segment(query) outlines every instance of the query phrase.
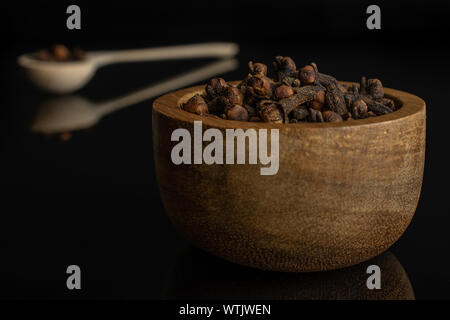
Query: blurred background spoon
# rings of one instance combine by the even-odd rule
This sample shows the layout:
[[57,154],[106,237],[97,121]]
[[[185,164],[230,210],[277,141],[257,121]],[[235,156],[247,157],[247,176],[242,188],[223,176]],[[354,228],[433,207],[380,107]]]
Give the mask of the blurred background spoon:
[[38,59],[31,54],[24,54],[18,57],[17,61],[20,66],[24,68],[31,81],[38,87],[46,91],[54,93],[62,94],[74,92],[88,83],[98,68],[108,64],[130,62],[197,58],[212,57],[225,58],[235,56],[239,50],[239,46],[234,43],[227,43],[216,42],[212,43],[207,43],[143,49],[112,51],[108,51],[86,52],[83,59],[74,61],[44,61]]
[[47,100],[39,106],[30,126],[30,130],[36,133],[51,134],[71,131],[85,129],[93,126],[104,116],[120,109],[160,95],[166,92],[190,85],[219,74],[234,70],[238,65],[237,59],[225,59],[210,64],[204,67],[183,74],[136,91],[127,95],[104,102],[96,103],[90,101],[80,96],[75,95],[67,96],[58,96]]

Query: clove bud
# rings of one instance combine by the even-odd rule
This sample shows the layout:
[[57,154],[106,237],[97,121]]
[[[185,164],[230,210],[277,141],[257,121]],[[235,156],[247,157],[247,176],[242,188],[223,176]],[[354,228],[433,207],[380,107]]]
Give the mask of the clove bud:
[[299,78],[303,86],[304,85],[309,85],[314,83],[316,78],[315,72],[313,67],[309,65],[307,65],[301,69],[300,70],[299,74]]
[[248,81],[248,93],[253,96],[262,99],[269,99],[272,95],[272,82],[268,77],[259,74],[252,76]]
[[323,118],[325,122],[342,122],[343,120],[343,118],[337,113],[333,111],[329,110],[328,111],[324,111],[322,114]]
[[231,120],[240,121],[248,121],[248,117],[249,118],[247,109],[245,108],[240,105],[236,105],[227,111],[227,119]]
[[366,103],[362,99],[358,99],[354,101],[352,105],[352,117],[356,119],[365,117],[367,116],[368,108]]
[[367,82],[369,96],[370,94],[374,99],[378,99],[383,98],[384,94],[384,90],[381,81],[378,79],[369,79]]
[[182,105],[182,109],[183,109],[189,112],[201,115],[203,114],[207,114],[209,110],[208,111],[208,106],[203,98],[198,94],[197,94],[192,97],[185,103]]
[[280,100],[281,99],[287,98],[293,95],[294,93],[294,91],[290,86],[286,85],[283,84],[275,89],[274,94],[276,99]]
[[208,83],[205,89],[206,92],[209,98],[215,98],[221,95],[228,86],[226,82],[223,78],[212,78]]
[[265,122],[279,123],[283,123],[283,118],[281,113],[278,107],[274,102],[270,101],[262,101],[260,104],[260,115],[261,119]]
[[253,75],[259,74],[265,76],[267,75],[267,67],[265,64],[261,63],[253,63],[251,60],[248,65],[250,72]]

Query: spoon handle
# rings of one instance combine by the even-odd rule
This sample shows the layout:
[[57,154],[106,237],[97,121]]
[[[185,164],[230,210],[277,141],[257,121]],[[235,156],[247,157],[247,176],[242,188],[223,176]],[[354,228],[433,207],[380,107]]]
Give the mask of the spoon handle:
[[121,97],[101,103],[97,108],[97,113],[101,116],[111,113],[117,110],[160,95],[167,92],[184,87],[214,76],[223,73],[236,69],[238,65],[238,61],[235,59],[225,59],[210,64],[204,67],[183,74],[155,84],[153,84],[147,87]]
[[216,57],[223,58],[235,56],[239,50],[239,46],[235,43],[215,42],[213,43],[206,43],[186,45],[141,49],[110,51],[100,51],[88,53],[91,57],[99,65],[103,65],[115,63],[147,61],[179,59],[185,59],[207,57]]

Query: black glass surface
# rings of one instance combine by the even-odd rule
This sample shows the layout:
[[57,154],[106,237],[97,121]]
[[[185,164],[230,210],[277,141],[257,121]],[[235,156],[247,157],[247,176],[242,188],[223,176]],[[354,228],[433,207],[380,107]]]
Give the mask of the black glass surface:
[[[235,283],[248,289],[236,292],[236,298],[273,298],[287,297],[295,283],[311,283],[309,290],[322,280],[321,276],[267,275],[259,271],[235,266],[195,250],[172,225],[164,213],[155,178],[152,145],[152,99],[128,107],[107,116],[93,127],[64,134],[45,135],[32,133],[29,129],[39,106],[53,97],[33,87],[15,61],[18,55],[61,42],[91,50],[122,49],[210,41],[233,41],[240,44],[239,68],[222,75],[226,80],[242,79],[247,73],[247,61],[252,60],[269,64],[276,55],[292,56],[299,64],[315,61],[323,72],[333,75],[340,80],[358,81],[362,75],[381,78],[385,86],[413,93],[427,102],[427,139],[424,181],[418,208],[410,226],[389,252],[408,275],[416,299],[450,299],[450,245],[448,197],[449,129],[448,125],[450,52],[445,39],[449,29],[444,20],[449,5],[436,2],[382,5],[383,29],[372,33],[365,29],[365,4],[340,6],[328,0],[316,4],[296,4],[291,11],[282,4],[265,7],[257,4],[220,6],[204,3],[173,8],[169,4],[158,7],[142,4],[98,6],[82,4],[83,28],[80,32],[65,30],[65,5],[44,3],[5,7],[1,31],[4,46],[1,52],[1,194],[1,274],[6,281],[0,288],[1,298],[139,298],[154,299],[203,296],[209,292],[216,292],[219,298],[230,298]],[[155,82],[204,65],[212,59],[111,65],[99,70],[91,82],[75,95],[99,102],[122,95]],[[72,264],[80,265],[83,274],[82,291],[68,291],[66,287],[66,267]],[[266,288],[281,283],[290,283],[278,296],[262,297],[258,295],[258,286]],[[191,279],[199,276],[198,283],[203,283],[196,292],[189,292]],[[324,273],[323,282],[335,278]],[[223,276],[223,270],[232,270],[231,275]],[[206,266],[210,273],[198,274]],[[328,297],[321,290],[319,297]]]

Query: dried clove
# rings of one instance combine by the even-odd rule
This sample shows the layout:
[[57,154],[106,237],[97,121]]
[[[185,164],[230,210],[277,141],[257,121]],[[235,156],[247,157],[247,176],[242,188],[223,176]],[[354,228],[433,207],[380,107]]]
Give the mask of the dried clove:
[[306,106],[300,106],[293,110],[292,114],[293,118],[297,120],[297,121],[304,120],[309,116],[309,112]]
[[221,78],[212,78],[208,83],[205,89],[206,92],[209,98],[215,98],[221,95],[228,86],[225,80]]
[[305,87],[296,88],[294,95],[288,98],[283,99],[279,101],[281,107],[283,111],[285,123],[289,123],[288,118],[289,113],[299,106],[314,99],[317,92],[321,90],[321,88],[317,86],[303,86]]
[[269,78],[260,74],[257,74],[250,77],[247,82],[247,89],[246,93],[255,98],[264,99],[270,99],[272,95],[274,85],[273,81]]
[[387,106],[383,104],[373,100],[365,99],[365,101],[367,105],[369,110],[373,112],[377,115],[382,115],[387,114],[392,112],[394,111]]
[[241,91],[237,88],[235,87],[229,86],[225,88],[224,87],[223,97],[227,100],[229,105],[241,105],[243,104],[244,96]]
[[322,111],[324,107],[325,101],[325,91],[323,90],[317,92],[313,100],[309,102],[309,107],[312,108],[316,110]]
[[314,96],[314,101],[319,102],[317,103],[324,104],[325,102],[325,91],[323,90],[319,90],[321,91],[317,91],[315,97]]
[[248,64],[249,69],[251,74],[254,75],[259,74],[265,76],[267,75],[267,67],[265,64],[261,63],[253,63],[251,60]]
[[364,118],[367,117],[368,108],[366,103],[362,99],[358,99],[354,101],[353,101],[352,105],[351,114],[354,119]]
[[247,121],[248,119],[248,113],[247,109],[237,104],[231,108],[227,111],[227,119],[231,120],[242,121]]
[[369,95],[370,95],[375,99],[379,99],[383,98],[384,94],[384,90],[381,81],[378,79],[369,79],[367,84],[368,90]]
[[277,56],[273,64],[276,74],[276,81],[280,83],[286,84],[292,86],[297,86],[300,84],[296,82],[298,76],[298,72],[296,69],[296,65],[292,58],[288,57]]
[[310,108],[309,109],[309,120],[312,122],[324,122],[324,120],[321,112],[317,110]]
[[228,119],[240,121],[260,121],[276,123],[321,122],[337,122],[361,119],[386,114],[394,111],[398,108],[394,100],[384,96],[383,83],[378,79],[368,79],[362,77],[359,87],[355,85],[350,87],[340,83],[332,76],[321,73],[315,63],[311,63],[298,70],[293,59],[289,57],[277,56],[273,63],[275,74],[275,79],[267,77],[268,68],[265,64],[251,61],[248,63],[249,73],[238,85],[227,83],[223,78],[213,78],[207,83],[204,95],[196,95],[181,106],[184,110],[199,114],[212,114],[223,119]]
[[343,120],[343,118],[337,113],[333,111],[329,110],[322,112],[322,115],[325,122],[342,122]]
[[376,100],[378,102],[390,108],[391,110],[395,110],[396,106],[395,108],[395,103],[392,99],[386,98],[383,97],[383,98]]
[[316,64],[311,62],[311,67],[313,68],[315,75],[315,84],[323,86],[326,90],[325,98],[325,102],[328,108],[333,111],[341,115],[344,115],[348,113],[348,111],[343,93],[339,87],[337,80],[332,76],[320,73]]
[[325,106],[323,104],[315,100],[313,100],[309,102],[309,107],[316,110],[321,111],[323,110],[323,106]]
[[200,115],[209,113],[208,106],[203,98],[203,97],[198,94],[197,94],[192,97],[182,106],[184,110],[188,111],[189,112],[198,114]]
[[[382,115],[390,113],[395,110],[395,103],[391,99],[380,97],[381,93],[384,95],[384,92],[381,81],[377,79],[371,79],[367,80],[366,77],[362,77],[360,82],[360,86],[359,90],[354,84],[352,88],[352,93],[346,94],[345,99],[347,105],[353,105],[354,101],[358,100],[362,100],[367,105],[368,109],[377,115]],[[366,117],[363,113],[357,118],[362,118]],[[352,111],[353,116],[357,115]]]
[[310,85],[315,83],[315,76],[316,74],[314,68],[310,65],[308,65],[299,70],[301,71],[299,73],[299,78],[301,82],[302,85]]
[[264,100],[259,103],[260,116],[261,118],[264,122],[283,123],[283,119],[282,114],[279,109],[277,104],[273,101],[269,100]]
[[69,60],[71,55],[69,50],[66,46],[59,44],[55,44],[52,49],[54,58],[57,60],[63,61],[65,60]]
[[274,94],[275,98],[279,100],[282,99],[287,98],[293,95],[294,94],[294,90],[289,86],[284,84],[275,89]]
[[68,50],[70,49],[64,45],[60,44],[54,44],[50,50],[43,49],[39,51],[32,56],[37,59],[43,61],[56,61],[60,62],[71,61],[78,61],[84,59],[85,55],[84,51],[77,47],[72,50]]

